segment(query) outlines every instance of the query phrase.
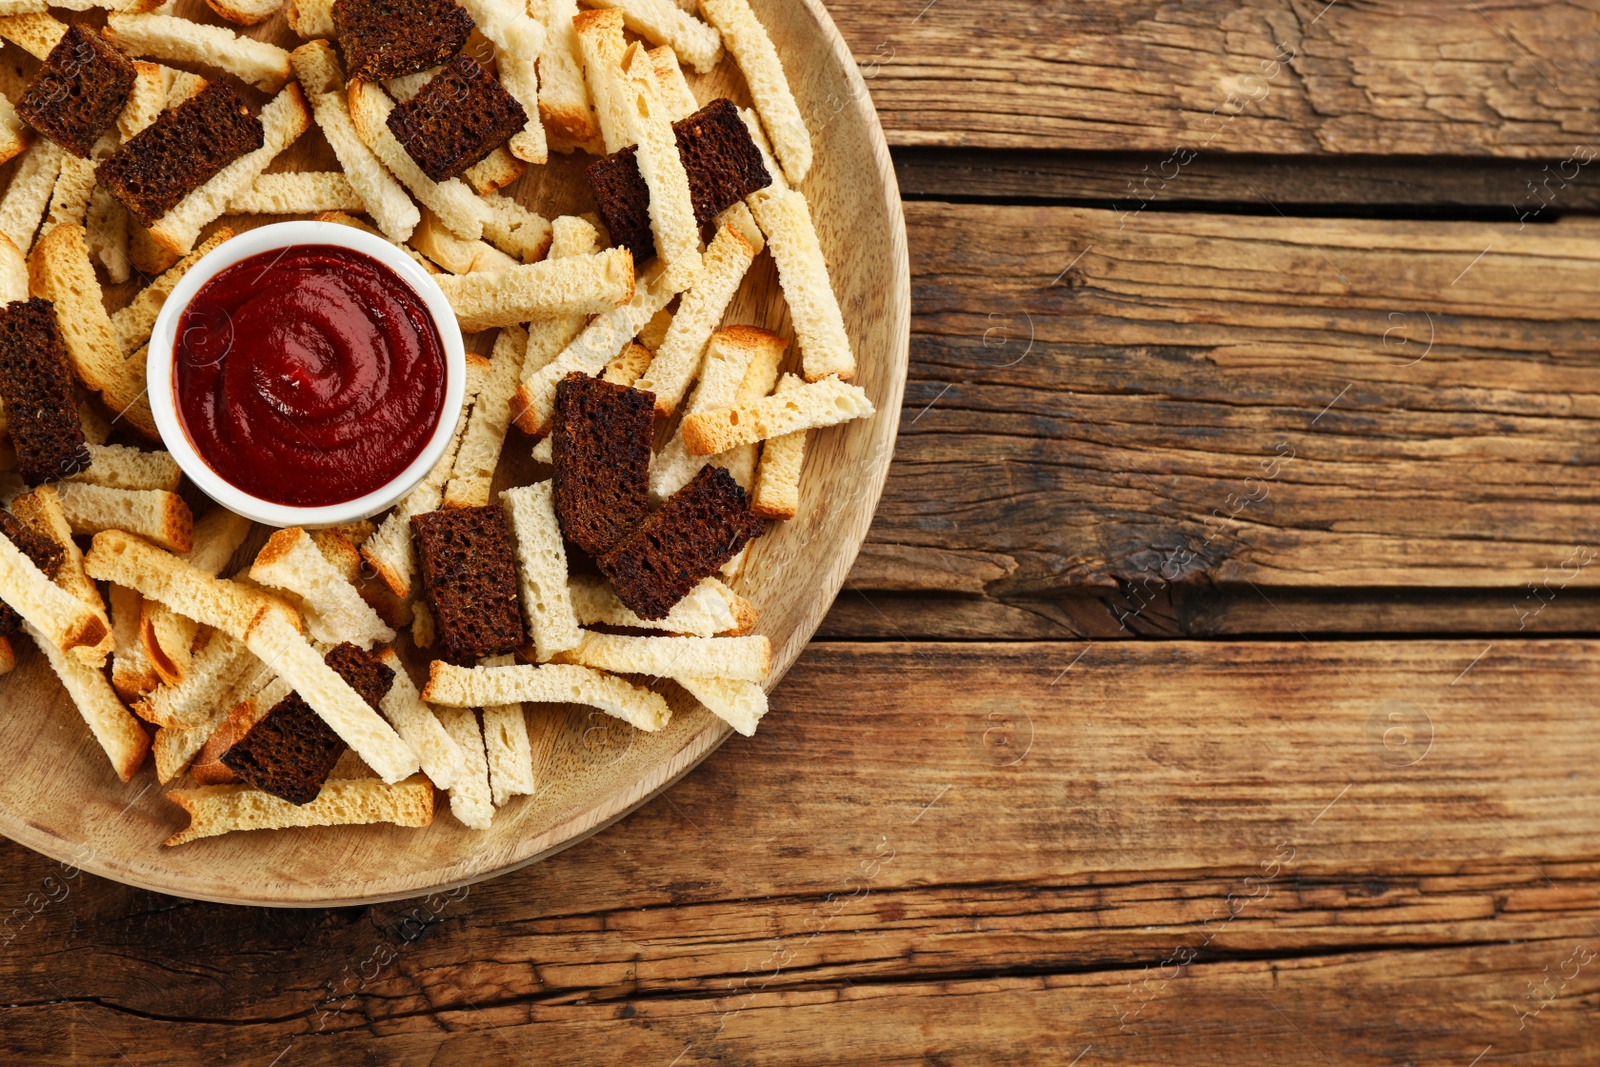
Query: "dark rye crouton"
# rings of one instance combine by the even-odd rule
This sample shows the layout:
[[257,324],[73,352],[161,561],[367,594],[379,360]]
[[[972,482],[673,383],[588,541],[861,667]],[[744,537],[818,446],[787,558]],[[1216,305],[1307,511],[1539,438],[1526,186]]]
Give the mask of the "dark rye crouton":
[[395,106],[386,121],[391,131],[430,179],[438,183],[458,176],[526,126],[527,116],[523,107],[481,65],[467,55],[457,55],[409,101]]
[[501,507],[492,506],[448,509],[414,516],[411,521],[421,573],[424,598],[433,616],[438,657],[456,665],[469,666],[484,657],[512,653],[525,642],[514,552],[507,520]]
[[381,80],[418,72],[443,64],[462,51],[474,26],[471,16],[452,0],[335,0],[333,11],[336,38],[345,57],[351,80]]
[[639,266],[657,255],[649,215],[650,191],[638,167],[636,146],[630,146],[591,164],[587,169],[587,176],[598,211],[614,246],[628,248]]
[[86,157],[98,139],[112,126],[127,99],[136,77],[132,60],[93,30],[72,24],[48,55],[16,107],[18,114],[37,131],[78,157]]
[[648,511],[649,467],[654,426],[654,394],[610,383],[575,372],[558,383],[552,427],[553,492],[555,508],[564,536],[591,554],[599,555],[609,550],[643,521]]
[[[265,792],[300,806],[315,800],[325,780],[348,746],[297,693],[291,693],[270,710],[245,736],[226,750],[220,758],[241,780]],[[375,711],[391,687],[394,671],[354,645],[346,642],[332,649],[324,659]]]
[[[29,527],[9,511],[0,508],[0,534],[6,538],[49,578],[55,579],[65,559],[65,549]],[[22,619],[10,605],[0,602],[0,636],[10,637],[21,630]]]
[[597,560],[598,566],[624,604],[644,620],[664,619],[677,602],[739,552],[749,540],[765,532],[766,523],[752,512],[746,494],[725,468],[707,466],[630,535]]
[[263,125],[231,88],[221,82],[214,82],[179,107],[165,112],[96,168],[96,178],[144,227],[149,227],[192,192],[238,158],[264,145]]
[[703,226],[711,224],[718,214],[750,195],[773,184],[761,154],[733,103],[724,98],[712,102],[694,114],[673,124],[681,159],[688,177],[692,202],[697,221]]
[[[692,115],[673,124],[679,154],[688,178],[693,208],[699,225],[709,225],[722,211],[773,182],[771,176],[736,107],[727,99],[717,99]],[[649,217],[649,189],[638,169],[636,148],[628,147],[589,166],[587,174],[598,209],[615,245],[628,247],[639,263],[656,255]]]
[[32,487],[89,469],[90,460],[74,395],[67,352],[58,327],[52,303],[37,297],[0,307],[0,396],[23,480]]

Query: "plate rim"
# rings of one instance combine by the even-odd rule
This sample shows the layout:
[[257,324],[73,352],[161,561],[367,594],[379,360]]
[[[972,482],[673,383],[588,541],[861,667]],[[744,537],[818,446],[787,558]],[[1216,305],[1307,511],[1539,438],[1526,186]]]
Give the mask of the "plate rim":
[[[725,723],[714,718],[686,744],[629,786],[601,795],[600,803],[535,834],[520,839],[513,859],[467,874],[430,879],[428,875],[463,866],[459,863],[366,882],[358,894],[329,897],[268,897],[209,891],[209,887],[150,876],[145,870],[99,861],[98,853],[76,858],[87,843],[65,840],[13,812],[0,807],[0,834],[67,867],[136,888],[190,900],[249,907],[314,908],[348,907],[412,899],[492,880],[557,854],[610,827],[671,788],[721,746],[734,731]],[[866,523],[836,557],[825,582],[826,594],[809,620],[785,637],[765,688],[774,689],[810,642],[842,588],[864,542],[887,481],[909,369],[911,310],[909,251],[903,206],[888,144],[861,70],[821,0],[798,0],[812,18],[851,86],[852,104],[864,126],[885,201],[893,276],[885,305],[895,323],[890,341],[888,390],[872,424],[881,453],[889,458],[865,473]],[[152,782],[129,803],[130,807],[157,783]]]

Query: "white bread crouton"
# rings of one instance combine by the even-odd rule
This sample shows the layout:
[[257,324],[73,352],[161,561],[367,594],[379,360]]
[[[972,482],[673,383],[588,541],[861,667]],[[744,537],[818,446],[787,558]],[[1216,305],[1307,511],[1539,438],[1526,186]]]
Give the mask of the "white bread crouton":
[[160,685],[133,706],[140,717],[159,726],[179,730],[200,727],[230,707],[225,699],[261,664],[242,643],[227,634],[214,632],[195,658],[181,680]]
[[716,578],[706,578],[673,607],[665,619],[645,621],[625,606],[603,579],[588,575],[573,575],[569,581],[569,591],[572,607],[578,622],[585,627],[596,624],[656,630],[687,636],[742,636],[754,626],[758,616],[755,607]]
[[[685,410],[684,421],[699,413],[731,408],[738,403],[740,388],[758,355],[775,364],[788,344],[778,335],[750,326],[733,326],[711,335],[699,383]],[[650,476],[650,494],[653,501],[665,501],[690,481],[707,462],[707,457],[691,453],[684,439],[681,427],[652,460]]]
[[452,814],[464,825],[477,830],[488,829],[494,816],[484,743],[475,712],[470,708],[440,707],[435,713],[443,727],[462,752],[463,761],[449,788]]
[[51,199],[56,181],[61,171],[66,154],[62,148],[48,139],[40,138],[24,153],[0,203],[0,231],[23,251],[31,249]]
[[255,25],[273,16],[284,6],[285,0],[206,0],[209,7],[224,19],[239,25],[248,26]]
[[527,163],[511,154],[503,145],[491,151],[486,157],[464,171],[463,176],[476,193],[482,196],[487,196],[517,180],[526,172]]
[[681,430],[685,445],[693,455],[712,455],[739,446],[809,429],[825,427],[872,415],[874,410],[863,389],[830,377],[740,407],[697,413],[684,417]]
[[418,209],[397,181],[388,172],[360,135],[351,117],[342,72],[331,46],[324,40],[315,40],[296,49],[290,55],[296,74],[310,95],[316,121],[340,162],[347,180],[385,236],[394,241],[407,241],[419,220]]
[[856,362],[805,197],[792,189],[761,200],[751,208],[768,241],[768,247],[778,267],[780,282],[791,316],[803,361],[804,375],[810,382],[832,375],[848,380],[855,374]]
[[421,777],[393,784],[369,778],[327,780],[313,802],[299,806],[251,787],[234,784],[171,790],[165,795],[190,815],[190,826],[163,841],[168,847],[236,831],[321,826],[338,826],[389,823],[404,827],[426,827],[433,819],[433,786]]
[[627,114],[621,64],[626,47],[621,13],[613,11],[585,11],[572,18],[584,75],[606,154],[612,154],[634,143]]
[[264,143],[262,147],[237,159],[189,194],[149,228],[152,236],[162,247],[177,255],[187,254],[194,246],[203,227],[225,213],[230,201],[250,188],[270,163],[310,127],[311,117],[299,85],[292,83],[260,109],[259,118],[264,129]]
[[606,382],[632,388],[648,368],[653,359],[651,351],[643,345],[635,342],[630,342],[620,353],[608,363],[602,377]]
[[518,385],[528,337],[520,327],[507,326],[500,332],[493,349],[488,370],[484,376],[458,449],[452,475],[444,490],[441,507],[483,507],[489,503],[492,481],[512,418],[511,408]]
[[160,274],[143,289],[125,306],[112,314],[111,320],[118,347],[123,353],[130,356],[148,343],[155,322],[167,298],[187,271],[204,255],[234,235],[234,231],[224,226],[215,231],[212,236]]
[[410,239],[411,245],[441,267],[455,274],[465,274],[477,271],[498,271],[520,266],[520,262],[482,240],[468,241],[458,237],[430,211],[424,208],[418,225]]
[[[56,584],[7,538],[0,536],[0,599],[16,611],[27,624],[41,636],[43,642],[67,653],[81,646],[98,649],[108,636],[109,628],[102,612],[98,612]],[[77,656],[71,656],[72,662],[81,662]]]
[[[751,495],[751,510],[764,517],[783,520],[792,519],[798,511],[799,483],[804,456],[806,435],[803,430],[766,440],[761,453],[759,471]],[[777,396],[799,387],[803,383],[795,375],[785,375],[778,388]]]
[[528,209],[515,200],[490,191],[483,194],[491,214],[484,222],[484,238],[497,248],[523,263],[537,262],[546,255],[552,244],[552,225],[543,216]]
[[732,637],[635,636],[585,632],[579,646],[558,655],[558,662],[576,664],[620,674],[635,674],[656,677],[712,677],[755,682],[764,681],[771,668],[771,648],[769,639],[764,635]]
[[17,45],[39,60],[45,59],[66,32],[67,25],[47,14],[31,12],[11,15],[0,19],[0,36]]
[[711,711],[745,737],[753,736],[759,722],[768,710],[767,695],[761,686],[752,682],[715,678],[680,677],[673,679]]
[[228,214],[315,214],[328,211],[364,211],[365,203],[342,172],[307,172],[260,174],[249,188],[236,195],[229,203],[226,210]]
[[567,559],[563,539],[554,507],[552,483],[545,481],[506,490],[500,494],[515,544],[518,579],[523,607],[537,659],[547,663],[555,654],[577,646],[582,637],[569,588]]
[[542,121],[548,128],[550,148],[569,152],[579,147],[599,155],[605,151],[600,129],[583,71],[581,52],[573,20],[577,13],[576,0],[546,0],[544,7],[545,44],[538,61],[540,84],[539,110]]
[[193,521],[188,505],[177,494],[158,490],[127,490],[82,483],[61,483],[56,487],[60,502],[75,535],[92,535],[108,530],[120,530],[139,536],[168,551],[180,553],[188,552],[193,546],[192,537]]
[[155,490],[175,493],[181,484],[182,472],[170,453],[163,451],[148,452],[125,445],[91,445],[87,445],[92,464],[88,470],[69,476],[66,481],[124,490]]
[[508,269],[455,276],[442,275],[437,280],[454,309],[464,334],[541,318],[580,314],[601,314],[626,305],[636,296],[632,257],[626,248],[615,248],[589,256],[552,259],[530,264],[518,264]]
[[380,709],[402,738],[418,755],[422,770],[438,788],[449,790],[464,765],[465,756],[461,747],[445,729],[434,712],[425,705],[398,655],[391,649],[384,649],[377,658],[395,672],[391,688],[381,703]]
[[6,162],[18,155],[26,149],[31,140],[31,131],[16,112],[9,98],[0,93],[0,163]]
[[639,688],[620,678],[580,666],[568,664],[525,665],[485,668],[461,668],[436,660],[430,666],[430,680],[423,692],[423,700],[440,706],[466,708],[515,703],[576,703],[595,707],[646,732],[657,732],[670,721],[671,711],[663,697],[647,689]]
[[113,769],[123,782],[131,781],[149,749],[149,739],[136,719],[121,702],[102,670],[60,650],[43,632],[29,623],[24,626],[43,652],[97,741],[110,759]]
[[811,137],[792,92],[781,61],[769,36],[745,0],[699,0],[701,14],[721,33],[723,41],[744,75],[757,112],[770,135],[785,174],[793,185],[803,181],[812,164],[813,150]]
[[102,665],[106,657],[113,652],[115,644],[105,603],[96,584],[85,572],[82,553],[74,540],[70,524],[54,486],[44,485],[12,500],[11,508],[16,517],[62,550],[63,560],[55,577],[55,584],[75,597],[101,618],[107,629],[107,634],[97,646],[82,645],[71,650],[71,655],[93,665]]
[[733,228],[722,228],[716,235],[703,258],[703,267],[692,288],[684,295],[650,366],[638,381],[637,388],[654,393],[657,415],[669,416],[676,410],[691,382],[698,376],[707,345],[755,258],[755,252]]
[[291,69],[288,51],[265,42],[242,36],[222,27],[202,25],[184,18],[160,14],[113,14],[108,16],[104,36],[131,55],[213,66],[232,74],[266,92],[277,93],[289,78]]
[[149,436],[156,437],[153,416],[146,419],[148,406],[128,408],[127,404],[145,393],[142,369],[131,366],[119,346],[110,316],[105,311],[102,291],[89,256],[84,227],[62,224],[41,238],[30,259],[31,292],[53,302],[56,319],[76,375],[88,389],[101,393],[112,410],[124,411],[132,426]]
[[354,82],[349,85],[347,99],[350,117],[359,136],[376,157],[424,204],[430,208],[451,230],[464,239],[476,240],[481,237],[488,210],[468,185],[455,177],[438,184],[428,178],[388,128],[387,121],[394,105],[382,88],[372,83]]
[[394,641],[396,635],[367,603],[353,584],[328,559],[303,528],[291,528],[277,531],[259,553],[249,573],[251,579],[262,585],[292,594],[302,605],[307,630],[312,638],[330,645],[348,641],[365,650]]
[[647,322],[671,300],[674,292],[657,265],[650,275],[641,278],[630,301],[595,318],[553,360],[530,372],[530,359],[524,360],[524,378],[517,397],[518,424],[525,427],[533,424],[541,433],[553,417],[556,384],[569,373],[579,371],[591,375],[599,375]]
[[[520,703],[502,705],[489,705],[481,708],[483,737],[492,803],[500,808],[514,796],[532,794],[536,788],[533,770],[531,743],[528,735],[526,718]],[[514,655],[502,655],[483,659],[480,666],[509,666],[515,663]]]
[[689,288],[701,271],[700,229],[695,215],[688,180],[669,115],[658,89],[654,68],[645,50],[636,44],[625,52],[620,66],[621,80],[616,91],[627,126],[628,140],[637,145],[637,165],[649,191],[649,214],[657,251],[666,268],[667,279],[676,292]]
[[593,8],[618,8],[623,14],[627,29],[658,45],[668,46],[692,66],[700,74],[709,74],[721,59],[723,49],[720,32],[694,17],[670,0],[583,0]]
[[289,0],[286,10],[286,21],[292,31],[304,38],[332,38],[336,32],[333,16],[333,0]]
[[27,259],[18,247],[4,234],[0,232],[0,306],[19,301],[26,301],[29,297],[29,276]]
[[123,701],[135,701],[153,690],[161,682],[145,653],[139,637],[138,627],[142,606],[142,599],[137,592],[119,585],[112,585],[109,590],[110,612],[114,645],[112,657],[112,684]]

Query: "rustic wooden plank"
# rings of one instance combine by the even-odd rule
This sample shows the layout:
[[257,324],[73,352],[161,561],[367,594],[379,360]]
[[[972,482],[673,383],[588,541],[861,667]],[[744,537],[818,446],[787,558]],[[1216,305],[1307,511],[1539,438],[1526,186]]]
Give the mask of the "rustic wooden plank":
[[1599,532],[1589,513],[1596,476],[1596,287],[1600,285],[1600,227],[1572,217],[1552,226],[1265,218],[922,203],[908,205],[917,316],[894,472],[852,579],[857,588],[1030,597],[1098,587],[1150,602],[1171,582],[1271,587],[1466,587],[1538,590],[1527,611],[1570,589],[1600,585]]
[[1214,210],[1220,205],[1251,214],[1347,214],[1359,217],[1450,218],[1535,224],[1555,222],[1565,212],[1600,210],[1600,186],[1584,168],[1564,161],[1316,156],[1200,155],[1173,181],[1170,163],[1163,173],[1165,153],[1044,151],[903,146],[892,152],[901,193],[908,199],[993,203],[1049,203],[1123,211],[1145,204],[1171,209]]
[[820,640],[1000,640],[1129,639],[1137,637],[1214,637],[1312,634],[1361,636],[1482,634],[1489,638],[1540,635],[1581,635],[1600,632],[1600,593],[1590,589],[1566,589],[1547,602],[1530,589],[1273,589],[1269,597],[1258,589],[1170,584],[1148,593],[1138,585],[1128,591],[1080,592],[1053,597],[1007,597],[930,593],[902,593],[846,588],[816,634]]
[[[1487,1044],[1526,1063],[1583,1046],[1600,967],[1580,967],[1524,1031],[1527,987],[1600,938],[1600,746],[1586,712],[1600,641],[1524,641],[1480,655],[1477,642],[1131,643],[1078,643],[814,645],[775,696],[775,710],[755,740],[727,745],[684,783],[623,824],[544,863],[452,895],[332,912],[218,908],[115,886],[6,845],[0,890],[11,924],[0,931],[0,1022],[15,1053],[40,1064],[161,1049],[161,1063],[269,1061],[286,1047],[311,1060],[347,1058],[359,1039],[383,1062],[585,1061],[585,1035],[604,1023],[616,1048],[654,1057],[668,1036],[684,1060],[902,1062],[932,1051],[952,1062],[989,1062],[1037,1022],[1097,1044],[1112,1061],[1195,1062],[1194,1041],[1233,1037],[1245,1062],[1312,1062],[1314,1055],[1285,1046],[1280,1010],[1337,1062],[1468,1061]],[[1272,1011],[1238,1004],[1243,975],[1275,1003]],[[1013,1058],[1051,1063],[1053,1043]],[[803,1027],[837,1036],[795,1043]]]
[[966,4],[832,4],[831,12],[859,62],[892,144],[1161,151],[1181,166],[1197,152],[1333,155],[1442,155],[1566,159],[1595,137],[1593,101],[1600,92],[1600,73],[1592,64],[1600,16],[1587,5],[1520,0],[1465,5],[1444,0],[1381,0],[1360,4],[1303,0],[1271,0],[1243,6],[1223,0],[1082,0],[1060,5],[1007,0],[986,4],[979,19]]

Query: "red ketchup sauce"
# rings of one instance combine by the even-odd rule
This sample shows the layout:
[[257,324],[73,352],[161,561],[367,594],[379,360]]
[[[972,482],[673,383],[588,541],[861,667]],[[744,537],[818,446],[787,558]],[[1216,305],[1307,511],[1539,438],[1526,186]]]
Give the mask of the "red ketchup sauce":
[[220,477],[257,498],[284,505],[310,507],[344,503],[379,489],[402,473],[426,447],[442,416],[446,370],[442,339],[421,298],[397,273],[366,254],[331,246],[300,246],[260,254],[223,270],[202,287],[180,317],[173,358],[178,415],[196,451]]

